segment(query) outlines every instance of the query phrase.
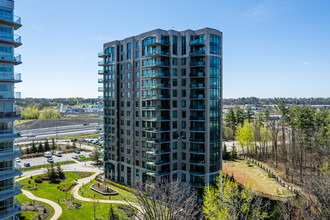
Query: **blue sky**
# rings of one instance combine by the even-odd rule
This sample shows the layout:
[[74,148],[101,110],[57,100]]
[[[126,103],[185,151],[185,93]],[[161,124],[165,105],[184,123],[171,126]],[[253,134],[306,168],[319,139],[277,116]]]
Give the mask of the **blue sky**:
[[98,58],[97,53],[101,51],[103,43],[139,34],[156,28],[182,30],[209,27],[222,31],[224,35],[223,49],[224,87],[224,98],[231,98],[255,96],[260,97],[330,97],[330,0],[275,0],[271,1],[245,0],[238,1],[212,0],[169,0],[165,1],[145,0],[141,1],[133,0],[126,1],[119,0],[15,0],[15,14],[22,17],[23,27],[15,33],[22,36],[23,45],[17,49],[16,53],[22,54],[23,65],[17,66],[15,72],[22,72],[23,83],[16,85],[16,91],[21,91],[23,97],[96,97],[101,94],[97,92],[97,87],[102,85],[97,83]]

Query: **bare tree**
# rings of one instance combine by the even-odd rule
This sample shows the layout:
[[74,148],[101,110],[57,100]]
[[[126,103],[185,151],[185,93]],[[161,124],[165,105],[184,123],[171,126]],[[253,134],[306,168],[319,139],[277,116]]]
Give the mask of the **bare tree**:
[[157,185],[148,181],[145,185],[141,186],[137,186],[132,192],[137,198],[137,203],[142,207],[143,211],[143,216],[136,216],[140,219],[155,220],[153,219],[162,220],[177,220],[196,219],[201,210],[200,206],[197,201],[197,195],[195,191],[191,189],[189,185],[185,183],[176,181],[172,182],[164,182],[158,185]]

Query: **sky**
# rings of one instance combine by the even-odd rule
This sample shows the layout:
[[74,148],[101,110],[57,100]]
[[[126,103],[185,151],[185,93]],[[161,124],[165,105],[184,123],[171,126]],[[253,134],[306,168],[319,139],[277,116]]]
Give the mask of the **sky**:
[[65,97],[74,97],[95,98],[102,94],[96,91],[102,85],[97,83],[99,67],[97,53],[102,51],[104,43],[114,40],[119,40],[158,28],[167,30],[172,29],[179,31],[189,29],[198,29],[206,27],[214,28],[223,32],[223,98],[251,97],[330,97],[330,0],[231,0],[168,0],[162,1],[148,0],[15,0],[15,14],[21,17],[23,26],[15,33],[22,36],[23,45],[14,52],[22,55],[23,64],[16,67],[15,72],[21,72],[23,82],[16,85],[16,91],[22,92],[22,97],[48,98]]

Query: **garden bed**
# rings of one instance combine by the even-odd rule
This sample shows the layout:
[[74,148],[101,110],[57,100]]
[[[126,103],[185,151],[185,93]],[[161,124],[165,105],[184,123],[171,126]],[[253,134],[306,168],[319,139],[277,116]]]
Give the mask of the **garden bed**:
[[30,212],[36,212],[37,214],[32,220],[42,219],[41,220],[47,219],[50,214],[51,214],[51,210],[46,206],[40,203],[33,201],[29,201],[31,202],[27,202],[23,203],[21,207],[23,211]]
[[119,194],[120,193],[116,190],[112,189],[109,187],[104,185],[104,184],[97,183],[90,185],[90,189],[94,190],[95,191],[104,196],[114,196]]

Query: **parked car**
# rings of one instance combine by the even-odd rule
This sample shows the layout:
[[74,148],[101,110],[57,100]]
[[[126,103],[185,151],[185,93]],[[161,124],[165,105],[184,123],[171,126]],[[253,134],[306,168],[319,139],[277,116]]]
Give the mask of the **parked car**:
[[74,150],[74,153],[79,154],[80,154],[80,151],[78,150]]
[[26,167],[30,167],[30,163],[24,163],[25,168]]
[[27,135],[27,137],[36,137],[36,135],[34,134],[29,134],[31,135]]
[[84,123],[83,126],[90,125],[88,123]]
[[80,153],[79,158],[85,158],[85,157],[82,153],[81,155]]
[[62,157],[62,153],[60,151],[56,151],[55,154],[55,156]]
[[44,157],[48,158],[52,157],[52,153],[48,151],[44,153]]
[[15,161],[16,163],[20,163],[21,161],[21,159],[20,158],[16,158]]
[[72,159],[78,159],[78,155],[74,155],[73,154]]
[[47,162],[52,163],[54,163],[53,157],[52,159],[51,157],[47,159]]

